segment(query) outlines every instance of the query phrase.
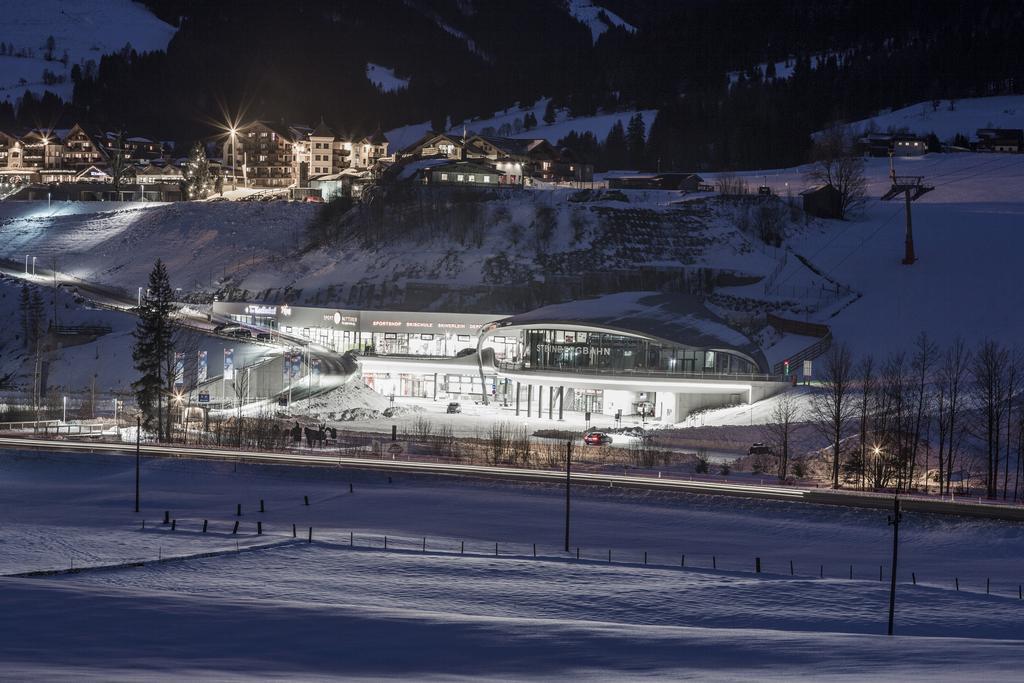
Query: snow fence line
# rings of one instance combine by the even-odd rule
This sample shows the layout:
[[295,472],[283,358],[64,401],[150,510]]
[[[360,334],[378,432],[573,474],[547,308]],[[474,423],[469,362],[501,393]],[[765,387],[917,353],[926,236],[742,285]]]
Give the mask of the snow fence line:
[[66,575],[97,571],[119,570],[127,568],[142,567],[152,564],[162,564],[170,562],[178,562],[222,556],[244,552],[267,550],[305,542],[290,538],[262,544],[239,547],[232,548],[184,555],[163,556],[155,560],[135,560],[99,565],[90,565],[57,569],[37,570],[7,574],[3,575],[4,578],[27,578]]

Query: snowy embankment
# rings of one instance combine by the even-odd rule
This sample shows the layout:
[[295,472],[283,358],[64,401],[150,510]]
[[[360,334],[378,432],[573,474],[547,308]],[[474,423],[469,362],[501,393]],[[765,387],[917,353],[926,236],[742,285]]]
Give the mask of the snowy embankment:
[[26,255],[36,256],[40,267],[52,268],[87,281],[122,287],[131,293],[146,283],[156,257],[166,263],[172,285],[186,290],[215,288],[261,265],[273,270],[290,268],[296,251],[305,244],[305,227],[318,208],[309,204],[280,202],[115,203],[61,202],[48,206],[46,202],[5,202],[0,205],[0,256],[22,262]]
[[[1001,677],[1018,665],[1024,619],[1016,593],[1024,526],[914,514],[903,518],[896,649],[884,637],[888,583],[878,581],[878,566],[888,572],[889,535],[884,512],[576,487],[571,545],[581,547],[581,562],[561,552],[563,492],[556,486],[514,485],[321,468],[267,467],[171,459],[143,460],[141,515],[132,513],[134,460],[128,456],[0,454],[1,571],[5,574],[146,560],[145,566],[24,579],[0,579],[3,671],[19,677],[133,678],[156,677],[459,675],[500,678],[570,673],[588,677],[633,676],[786,679],[805,674],[821,678],[896,675],[901,679],[962,679],[965,669],[982,678]],[[292,540],[291,525],[314,533],[313,544]],[[176,522],[176,531],[159,523],[165,509]],[[169,562],[156,559],[200,554],[212,556]],[[755,557],[762,558],[764,574],[752,573]]]

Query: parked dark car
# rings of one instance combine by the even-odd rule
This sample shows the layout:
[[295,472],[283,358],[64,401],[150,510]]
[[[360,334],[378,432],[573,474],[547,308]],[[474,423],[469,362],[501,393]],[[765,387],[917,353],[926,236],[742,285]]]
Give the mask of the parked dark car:
[[774,453],[770,445],[762,443],[754,443],[748,450],[748,455],[773,455]]
[[230,330],[226,333],[231,337],[238,338],[251,339],[253,334],[247,329],[240,328],[236,329]]
[[461,413],[461,405],[457,402],[450,402],[447,407],[446,413],[451,414],[456,414]]
[[256,334],[256,339],[259,341],[263,341],[270,342],[272,338],[271,333],[267,332],[260,332]]
[[610,444],[612,443],[612,437],[604,432],[592,431],[584,435],[583,440],[586,445],[598,446]]

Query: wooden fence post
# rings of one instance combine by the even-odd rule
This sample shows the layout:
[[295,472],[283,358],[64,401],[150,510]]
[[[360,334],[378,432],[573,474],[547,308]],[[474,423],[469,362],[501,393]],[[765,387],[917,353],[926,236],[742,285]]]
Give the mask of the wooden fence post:
[[755,569],[756,573],[761,573],[761,558],[757,557],[756,559],[755,557]]
[[716,556],[713,555],[712,560],[713,558],[713,569],[717,570],[717,563]]
[[260,499],[260,513],[264,513],[265,511],[264,500],[262,499]]
[[312,543],[313,527],[309,527],[308,530],[308,543]]
[[795,575],[794,574],[794,564],[792,560],[790,560],[790,566],[791,576]]
[[232,534],[237,534],[239,526],[239,521],[236,520],[233,527]]
[[208,520],[204,519],[203,524],[202,533],[207,533],[208,524]]
[[309,506],[309,500],[308,495],[304,495],[304,504],[305,506]]
[[257,521],[257,533],[258,535],[262,535],[262,521]]
[[293,524],[293,538],[296,538],[297,536],[297,526],[294,522]]
[[236,516],[241,516],[242,512],[241,509],[241,505],[242,504],[238,503],[236,509]]

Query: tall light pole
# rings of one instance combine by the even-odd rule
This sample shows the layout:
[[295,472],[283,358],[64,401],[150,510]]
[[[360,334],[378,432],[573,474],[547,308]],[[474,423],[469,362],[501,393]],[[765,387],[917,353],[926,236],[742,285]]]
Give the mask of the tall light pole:
[[140,446],[141,424],[141,416],[137,416],[136,449],[135,487],[135,512],[138,513],[140,506]]
[[233,126],[229,131],[230,132],[231,146],[232,170],[232,190],[236,190],[236,160],[237,158],[235,142],[237,131]]
[[888,635],[892,637],[894,629],[894,612],[895,602],[897,566],[898,540],[898,532],[901,519],[900,504],[898,497],[894,497],[894,515],[888,519],[889,525],[893,526],[893,555],[891,573],[890,592],[888,622]]
[[62,422],[66,423],[67,403],[67,396],[63,396],[63,417]]
[[565,521],[565,552],[569,552],[570,542],[570,502],[571,480],[571,460],[572,442],[567,440],[566,449],[566,505],[565,512],[566,516]]

